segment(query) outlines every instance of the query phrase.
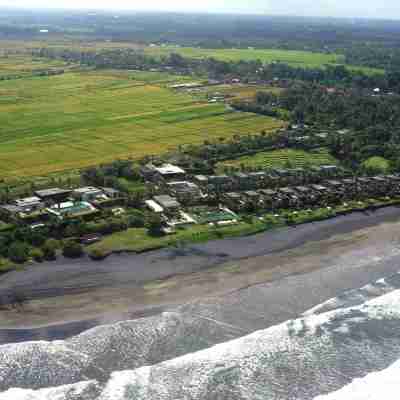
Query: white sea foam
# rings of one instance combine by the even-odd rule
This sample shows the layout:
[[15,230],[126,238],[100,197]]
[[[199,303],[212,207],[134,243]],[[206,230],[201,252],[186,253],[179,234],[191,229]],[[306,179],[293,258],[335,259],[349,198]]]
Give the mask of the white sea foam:
[[332,298],[310,309],[302,314],[306,317],[315,314],[323,313],[341,308],[345,308],[351,306],[359,305],[369,300],[391,292],[399,288],[398,281],[395,286],[391,280],[396,280],[400,277],[400,273],[399,273],[388,279],[382,278],[373,283],[370,283],[358,289],[350,290],[344,293],[339,297]]
[[[240,338],[151,365],[151,358],[162,348],[167,354],[171,345],[178,354],[183,343],[191,343],[197,331],[192,328],[201,322],[184,317],[178,313],[166,313],[161,316],[135,321],[131,321],[98,328],[65,342],[16,344],[0,348],[0,379],[12,386],[23,386],[25,377],[34,379],[34,373],[39,374],[36,378],[41,385],[54,386],[71,379],[73,385],[35,391],[19,389],[8,390],[0,396],[0,400],[93,400],[165,400],[188,399],[194,400],[215,399],[228,400],[291,399],[302,400],[314,398],[322,393],[332,393],[369,373],[387,368],[400,358],[400,290],[396,289],[359,304],[320,313],[312,313],[300,319],[292,320]],[[104,383],[89,381],[93,374],[104,372],[107,364],[115,367],[115,372],[105,378]],[[217,325],[199,326],[203,329],[220,329]],[[123,370],[125,365],[138,366]],[[67,367],[72,363],[71,372],[67,373]]]
[[399,400],[400,384],[400,360],[388,368],[382,371],[372,373],[363,378],[355,379],[352,383],[337,391],[329,394],[316,397],[315,400],[395,400]]
[[0,394],[0,400],[77,400],[96,400],[99,394],[101,387],[96,381],[89,381],[87,382],[83,382],[72,385],[68,385],[60,386],[55,388],[43,389],[36,391],[13,388]]

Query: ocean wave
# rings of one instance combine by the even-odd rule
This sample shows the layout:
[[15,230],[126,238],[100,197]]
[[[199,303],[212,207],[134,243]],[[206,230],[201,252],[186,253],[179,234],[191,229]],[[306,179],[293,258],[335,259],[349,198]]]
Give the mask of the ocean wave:
[[[296,399],[309,399],[336,391],[367,374],[385,369],[400,359],[400,290],[396,289],[389,291],[385,289],[380,296],[376,290],[373,298],[360,304],[328,311],[309,313],[305,316],[243,337],[152,365],[149,356],[154,348],[160,351],[163,339],[167,353],[169,346],[179,345],[180,341],[196,341],[196,337],[184,337],[188,332],[180,315],[168,313],[156,318],[127,322],[108,327],[97,328],[66,342],[42,343],[31,343],[1,347],[0,364],[0,381],[10,389],[0,394],[0,400],[55,399],[59,400],[84,399],[117,400],[121,399],[150,400],[189,399],[193,400]],[[73,351],[79,357],[81,364],[72,365],[68,379],[76,380],[72,386],[37,390],[24,390],[23,379],[33,380],[35,374],[41,385],[61,386],[58,368],[66,374]],[[109,377],[103,374],[108,360],[117,372],[119,367],[131,363],[134,367],[114,373]],[[130,360],[130,353],[125,353],[125,360],[118,360],[130,346],[136,349],[132,352],[142,354],[142,358]],[[39,353],[41,361],[30,365],[28,359],[35,359]],[[92,377],[99,373],[96,368],[101,371],[102,378],[94,381]],[[107,333],[107,329],[115,330],[113,334]],[[59,352],[65,352],[62,357],[58,359]],[[40,353],[44,348],[46,357]]]
[[323,303],[322,303],[303,313],[303,316],[308,316],[314,314],[319,314],[347,307],[360,305],[365,302],[400,288],[400,272],[389,277],[383,278],[357,289],[345,291],[344,293],[337,297],[330,299]]
[[48,342],[46,341],[9,344],[0,346],[0,392],[13,387],[39,389],[59,385],[67,385],[86,380],[106,381],[113,371],[138,368],[145,365],[151,365],[208,347],[212,344],[225,341],[231,338],[230,333],[233,327],[210,318],[205,318],[192,313],[192,308],[183,306],[172,312],[165,312],[157,316],[96,327],[68,340]]

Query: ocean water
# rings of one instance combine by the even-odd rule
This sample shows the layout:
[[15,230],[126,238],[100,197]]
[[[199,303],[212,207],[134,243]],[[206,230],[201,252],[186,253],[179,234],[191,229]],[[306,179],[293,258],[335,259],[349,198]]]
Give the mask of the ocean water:
[[400,387],[398,376],[400,365],[400,273],[330,299],[304,313],[300,318],[288,321],[230,340],[240,334],[235,326],[218,322],[210,318],[199,318],[184,307],[149,318],[98,327],[65,341],[19,343],[0,346],[0,400],[76,400],[123,400],[244,400],[289,399],[348,400],[392,399]]

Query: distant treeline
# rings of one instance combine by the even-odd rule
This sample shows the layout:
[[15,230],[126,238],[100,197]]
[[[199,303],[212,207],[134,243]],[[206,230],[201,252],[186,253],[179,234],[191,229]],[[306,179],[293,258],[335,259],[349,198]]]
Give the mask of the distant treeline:
[[49,35],[66,37],[82,40],[102,40],[125,41],[141,43],[168,43],[209,48],[245,48],[249,47],[300,50],[344,54],[347,64],[352,64],[394,70],[400,68],[400,22],[395,21],[281,17],[240,15],[181,14],[175,13],[123,13],[119,14],[102,12],[91,13],[79,12],[52,12],[40,11],[34,12],[2,10],[0,14],[0,37],[7,38],[33,39],[39,37],[44,39],[48,36],[40,34],[39,28],[49,29]]
[[28,77],[28,76],[33,77],[50,76],[61,75],[65,73],[66,72],[62,69],[57,69],[59,70],[44,70],[34,71],[30,72],[32,73],[19,75],[20,74],[2,75],[0,77],[0,81],[9,80],[22,79]]

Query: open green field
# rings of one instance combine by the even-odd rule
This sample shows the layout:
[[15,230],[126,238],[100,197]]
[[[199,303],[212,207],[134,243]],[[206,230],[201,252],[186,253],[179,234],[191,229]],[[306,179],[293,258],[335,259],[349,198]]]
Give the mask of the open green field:
[[250,156],[246,156],[236,159],[222,162],[217,165],[218,170],[222,171],[226,168],[232,167],[237,168],[244,166],[250,168],[281,168],[289,166],[293,168],[300,168],[309,165],[317,166],[320,165],[335,165],[339,163],[333,156],[328,153],[327,149],[320,149],[316,151],[308,152],[301,150],[285,149],[266,152],[261,152]]
[[[249,61],[259,60],[264,63],[269,63],[278,62],[287,64],[295,67],[308,68],[322,68],[327,65],[341,65],[345,63],[345,59],[343,55],[337,54],[330,54],[305,51],[284,50],[276,49],[209,49],[189,47],[163,46],[165,47],[156,46],[145,48],[145,53],[155,56],[165,56],[173,53],[177,53],[185,57],[197,59],[202,58],[213,58],[224,61],[238,61],[242,60]],[[361,71],[367,74],[378,73],[383,73],[383,70],[359,66],[345,65],[350,69],[356,71]]]
[[[8,81],[0,81],[0,167],[3,178],[40,175],[82,167],[127,157],[139,158],[145,155],[161,153],[180,144],[200,143],[207,139],[259,132],[263,130],[272,131],[284,124],[280,121],[258,115],[234,112],[220,104],[208,104],[185,93],[177,93],[159,84],[149,83],[149,74],[145,73],[141,82],[139,72],[91,71],[87,72],[72,72],[57,76],[28,78]],[[168,81],[176,79],[168,75]]]

